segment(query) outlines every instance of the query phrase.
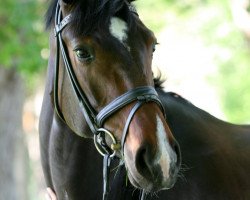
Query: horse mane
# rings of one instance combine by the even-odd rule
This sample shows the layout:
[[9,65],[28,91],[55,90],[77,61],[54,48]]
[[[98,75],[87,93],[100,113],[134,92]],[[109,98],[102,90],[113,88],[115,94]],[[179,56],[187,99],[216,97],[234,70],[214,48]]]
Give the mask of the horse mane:
[[164,87],[163,84],[165,81],[160,74],[159,76],[155,77],[153,81],[154,81],[154,87],[157,89],[161,89],[162,91]]
[[[114,16],[118,17],[124,20],[130,28],[132,25],[132,19],[133,15],[129,8],[131,1],[119,0],[73,0],[71,4],[72,4],[72,8],[71,13],[72,19],[69,27],[73,30],[76,35],[85,35],[90,34],[94,31],[98,29],[104,29],[109,27],[110,18]],[[48,29],[54,24],[54,20],[56,8],[58,0],[53,0],[50,5],[47,11],[45,16],[46,24],[46,29]]]
[[154,78],[154,86],[156,90],[162,94],[167,95],[165,96],[170,96],[181,101],[186,104],[189,104],[194,105],[191,102],[184,98],[180,95],[174,92],[166,92],[164,91],[164,87],[163,85],[166,80],[162,78],[161,73],[160,75]]

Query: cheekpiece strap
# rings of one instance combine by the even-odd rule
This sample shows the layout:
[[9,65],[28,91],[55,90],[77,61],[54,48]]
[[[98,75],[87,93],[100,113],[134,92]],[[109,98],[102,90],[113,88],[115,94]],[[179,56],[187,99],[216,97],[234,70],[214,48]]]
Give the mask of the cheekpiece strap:
[[56,24],[54,31],[55,31],[55,35],[56,37],[58,33],[62,31],[71,20],[71,15],[70,14],[68,15],[58,24]]

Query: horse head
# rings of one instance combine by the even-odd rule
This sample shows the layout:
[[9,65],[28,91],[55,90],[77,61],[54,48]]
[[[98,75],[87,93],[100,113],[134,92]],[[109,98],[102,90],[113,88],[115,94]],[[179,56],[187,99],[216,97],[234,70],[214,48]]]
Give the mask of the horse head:
[[[143,24],[135,10],[129,2],[124,0],[59,0],[54,2],[54,7],[47,12],[58,13],[54,16],[48,17],[48,25],[53,26],[55,20],[55,34],[52,30],[50,43],[51,49],[49,64],[54,66],[56,61],[57,68],[54,73],[54,100],[57,113],[75,133],[82,137],[92,137],[101,129],[111,133],[117,143],[121,142],[123,147],[115,149],[115,155],[124,160],[129,179],[134,186],[149,191],[156,191],[172,187],[176,179],[180,164],[180,154],[179,147],[165,119],[164,111],[154,89],[153,76],[151,64],[154,49],[157,42],[153,33]],[[111,146],[111,139],[105,135],[107,146]],[[114,110],[112,106],[117,106]]]

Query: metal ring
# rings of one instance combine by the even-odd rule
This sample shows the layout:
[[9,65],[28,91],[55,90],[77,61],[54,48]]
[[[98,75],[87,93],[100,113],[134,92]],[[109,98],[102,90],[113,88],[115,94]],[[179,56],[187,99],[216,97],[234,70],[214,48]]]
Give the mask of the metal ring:
[[[107,130],[103,128],[100,128],[96,131],[99,132],[103,132],[110,137],[112,141],[112,145],[117,145],[117,142],[113,134]],[[98,134],[95,134],[94,137],[94,143],[97,150],[102,156],[105,156],[106,155],[106,151],[105,153],[104,151],[101,147],[101,146],[97,141]],[[111,149],[113,150],[113,152],[110,156],[110,157],[114,157],[116,153],[116,149],[115,151],[112,147]]]

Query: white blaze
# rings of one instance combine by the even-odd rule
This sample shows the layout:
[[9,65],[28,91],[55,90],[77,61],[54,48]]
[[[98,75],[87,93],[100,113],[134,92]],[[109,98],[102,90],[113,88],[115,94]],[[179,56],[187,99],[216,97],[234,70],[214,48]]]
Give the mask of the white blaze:
[[173,158],[174,153],[170,145],[166,135],[166,131],[162,122],[162,121],[158,115],[157,115],[156,119],[157,123],[157,136],[159,148],[159,156],[158,154],[159,159],[158,161],[161,167],[162,172],[165,180],[168,179],[170,174],[169,174],[171,159],[172,156]]
[[111,23],[109,29],[111,34],[116,38],[122,43],[124,44],[127,39],[127,29],[128,31],[127,23],[119,18],[118,17],[115,17],[111,18]]

